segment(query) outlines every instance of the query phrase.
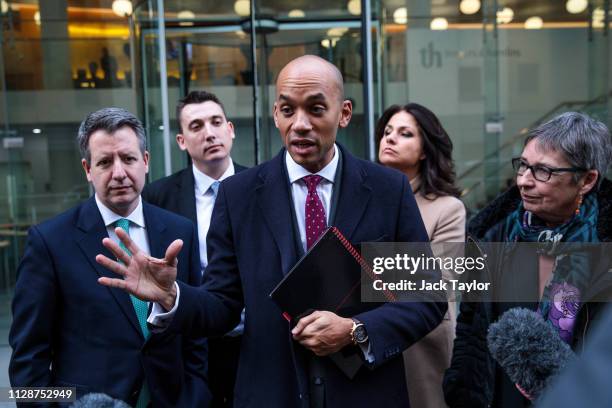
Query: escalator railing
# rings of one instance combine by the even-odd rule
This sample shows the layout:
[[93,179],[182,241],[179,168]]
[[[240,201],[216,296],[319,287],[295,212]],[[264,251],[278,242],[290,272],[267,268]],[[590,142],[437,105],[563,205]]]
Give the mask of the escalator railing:
[[495,174],[495,181],[501,180],[498,193],[504,191],[513,183],[514,175],[509,159],[522,151],[524,141],[529,129],[536,127],[560,113],[568,111],[579,111],[595,117],[604,122],[608,122],[607,111],[607,103],[612,94],[612,90],[593,99],[584,101],[566,101],[558,104],[540,117],[535,121],[501,144],[497,150],[484,156],[482,160],[470,166],[458,175],[457,179],[460,186],[464,186],[461,197],[467,208],[474,211],[482,208],[495,197],[487,194],[487,187],[491,180],[484,172],[485,166],[493,163],[494,169],[488,174]]

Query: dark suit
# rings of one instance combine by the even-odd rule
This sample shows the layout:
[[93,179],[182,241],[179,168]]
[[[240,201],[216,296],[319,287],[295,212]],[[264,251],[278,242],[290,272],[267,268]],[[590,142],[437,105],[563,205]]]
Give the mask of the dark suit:
[[[13,350],[9,371],[11,386],[76,386],[78,396],[91,392],[101,392],[134,404],[146,379],[154,407],[207,406],[211,397],[206,384],[206,344],[204,340],[169,333],[153,334],[145,341],[129,295],[119,289],[105,287],[96,282],[100,276],[118,277],[95,261],[96,254],[101,253],[114,258],[102,245],[102,238],[109,236],[93,196],[80,205],[30,229],[26,249],[19,267],[13,302],[13,320],[8,340]],[[179,257],[177,280],[196,286],[200,280],[197,241],[194,228],[188,220],[143,202],[143,210],[151,256],[163,257],[167,247],[176,237],[185,241]]]
[[[293,225],[292,200],[283,151],[271,161],[241,173],[223,182],[219,191],[207,240],[210,259],[202,288],[193,288],[179,283],[181,293],[178,309],[168,331],[198,332],[209,335],[224,333],[237,323],[244,304],[247,312],[235,397],[235,407],[290,407],[309,406],[308,362],[313,360],[313,354],[292,340],[289,325],[268,295],[299,258],[300,251]],[[372,367],[363,367],[351,381],[327,358],[318,359],[324,373],[315,380],[324,384],[324,396],[327,407],[407,407],[409,403],[405,382],[402,351],[439,325],[446,308],[445,303],[396,303],[378,304],[364,303],[356,316],[367,328],[375,361]],[[337,207],[331,224],[337,226],[353,244],[369,241],[427,241],[427,236],[407,179],[401,173],[356,158],[340,147],[342,153],[341,180],[334,186],[332,204],[337,193]]]
[[[209,384],[213,397],[212,407],[219,407],[231,406],[233,392],[238,364],[242,336],[229,337],[229,336],[209,339],[209,356],[208,360],[209,378]],[[146,185],[142,193],[143,199],[152,204],[191,219],[197,227],[197,222],[195,192],[195,181],[192,166],[188,167],[178,172]],[[235,174],[247,169],[246,167],[234,163]]]
[[[171,175],[160,179],[146,185],[142,193],[143,199],[149,203],[183,216],[192,220],[197,228],[197,221],[195,195],[195,181],[192,167],[190,166]],[[247,168],[234,163],[235,174]]]

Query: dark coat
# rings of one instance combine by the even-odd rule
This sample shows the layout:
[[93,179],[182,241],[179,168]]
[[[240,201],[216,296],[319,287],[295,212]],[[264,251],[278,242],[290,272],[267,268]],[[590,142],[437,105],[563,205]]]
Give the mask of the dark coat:
[[[95,261],[96,255],[102,253],[114,260],[111,253],[102,246],[102,239],[109,236],[93,196],[83,203],[43,223],[30,228],[25,253],[19,266],[12,307],[13,320],[8,340],[13,350],[9,368],[11,386],[76,387],[78,397],[91,392],[101,392],[134,405],[144,380],[148,383],[153,407],[208,406],[211,397],[207,387],[206,368],[206,347],[203,339],[168,333],[153,334],[145,341],[129,295],[120,289],[102,286],[97,281],[100,276],[118,277]],[[178,237],[185,243],[179,255],[177,280],[196,286],[200,282],[199,259],[196,234],[191,221],[143,202],[143,210],[151,255],[162,258],[168,245]]]
[[[446,372],[444,380],[444,391],[447,404],[452,408],[461,407],[475,408],[492,406],[496,392],[499,388],[501,379],[505,375],[489,354],[486,338],[489,325],[497,320],[503,311],[503,305],[486,302],[462,302],[457,322],[456,335],[451,366]],[[492,242],[503,242],[505,238],[498,234],[501,224],[519,205],[521,198],[517,187],[515,186],[495,199],[490,205],[476,215],[468,224],[468,240],[479,241],[485,237]],[[600,241],[607,242],[612,241],[612,183],[605,179],[596,194],[599,207],[597,230]],[[572,346],[573,350],[580,350],[584,340],[584,336],[599,317],[603,303],[586,303],[580,310],[577,319]],[[612,286],[610,278],[605,277],[605,281],[598,282],[596,286],[602,289],[609,290]],[[533,260],[513,257],[513,262],[533,264]],[[513,271],[531,267],[530,266],[513,266]],[[522,400],[527,405],[527,399]]]
[[604,407],[609,406],[612,399],[612,388],[609,383],[610,369],[612,365],[612,324],[612,309],[608,307],[600,322],[595,327],[583,354],[573,363],[569,365],[536,405],[540,408],[571,408],[587,406],[594,407]]
[[[199,332],[207,335],[225,333],[239,321],[241,308],[246,307],[247,312],[234,401],[235,407],[307,407],[309,403],[307,361],[313,354],[292,340],[290,326],[268,295],[300,257],[292,224],[292,202],[285,162],[285,149],[270,161],[242,172],[222,182],[215,205],[208,240],[210,259],[201,289],[180,284],[180,302],[170,330]],[[353,379],[349,380],[328,358],[320,359],[324,374],[326,407],[405,407],[409,406],[401,352],[440,324],[447,307],[445,303],[364,303],[355,317],[366,325],[375,362],[372,367],[363,366]],[[427,236],[407,179],[401,173],[356,158],[341,147],[342,155],[342,174],[340,186],[333,194],[339,194],[334,224],[354,244],[370,241],[399,241],[412,242],[427,241]]]
[[[146,185],[142,192],[143,199],[149,203],[157,206],[190,219],[195,225],[197,230],[196,202],[195,201],[195,181],[192,166],[188,167],[169,176],[157,180]],[[235,173],[239,173],[247,168],[234,162]]]

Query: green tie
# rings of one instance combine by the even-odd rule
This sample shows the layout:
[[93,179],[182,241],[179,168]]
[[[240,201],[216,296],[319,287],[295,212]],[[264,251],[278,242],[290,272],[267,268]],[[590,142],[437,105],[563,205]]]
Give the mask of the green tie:
[[[149,331],[147,326],[148,306],[147,302],[139,299],[132,295],[129,295],[137,316],[139,324],[143,333],[145,340],[149,337]],[[146,408],[150,400],[150,397],[146,380],[145,379],[135,408]],[[129,228],[130,220],[123,218],[116,221],[116,226],[122,228],[129,236]],[[120,240],[120,247],[130,256],[132,256],[130,252]]]

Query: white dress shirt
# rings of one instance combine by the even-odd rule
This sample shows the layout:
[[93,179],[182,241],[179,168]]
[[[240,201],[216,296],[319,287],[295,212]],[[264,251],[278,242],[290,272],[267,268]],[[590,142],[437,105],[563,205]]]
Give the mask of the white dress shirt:
[[[302,246],[305,252],[307,248],[305,220],[305,207],[308,190],[306,184],[302,178],[313,174],[295,162],[287,151],[286,153],[285,160],[291,187],[294,209],[296,215]],[[334,155],[331,161],[325,167],[315,174],[321,176],[322,179],[316,188],[319,197],[322,203],[326,217],[326,225],[329,225],[329,217],[331,205],[331,200],[334,180],[339,160],[339,152],[335,144],[334,146]]]
[[[291,185],[291,190],[302,246],[305,252],[307,249],[306,232],[305,223],[305,207],[308,190],[306,184],[302,178],[313,174],[301,166],[294,161],[288,152],[286,152],[285,159],[289,178]],[[334,155],[331,161],[322,169],[318,172],[314,174],[322,177],[322,179],[316,188],[317,193],[325,211],[326,219],[326,223],[329,227],[329,217],[331,206],[331,201],[335,177],[338,165],[340,152],[334,143]],[[370,342],[359,345],[367,361],[371,364],[374,360],[374,356],[371,352]]]
[[116,227],[115,222],[120,219],[125,218],[129,220],[129,233],[130,237],[139,248],[148,255],[150,254],[150,250],[143,213],[142,199],[139,197],[139,202],[136,208],[127,216],[123,217],[115,213],[102,203],[96,193],[95,200],[98,208],[100,212],[109,237],[111,239],[119,244],[120,241],[115,232]]
[[[202,172],[194,165],[192,166],[195,182],[194,186],[196,207],[198,236],[199,242],[199,250],[201,265],[201,271],[203,272],[207,265],[207,259],[206,238],[210,225],[212,212],[214,207],[215,197],[210,187],[216,180]],[[235,174],[235,169],[231,158],[229,165],[218,181],[222,181],[227,178]]]

